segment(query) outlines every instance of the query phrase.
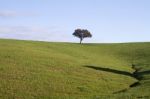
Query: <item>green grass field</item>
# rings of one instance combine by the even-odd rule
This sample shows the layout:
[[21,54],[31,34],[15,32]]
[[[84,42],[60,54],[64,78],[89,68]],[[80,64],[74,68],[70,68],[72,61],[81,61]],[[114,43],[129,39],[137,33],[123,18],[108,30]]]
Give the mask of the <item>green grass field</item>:
[[[41,42],[32,41],[10,40],[0,39],[0,99],[63,99],[122,99],[135,99],[139,98],[148,99],[150,98],[150,43],[131,43],[109,44],[84,44],[82,45],[74,43],[63,43]],[[131,87],[129,86],[138,81],[132,74],[134,71],[131,67],[133,61],[137,68],[143,68],[137,73],[141,78],[138,86]]]

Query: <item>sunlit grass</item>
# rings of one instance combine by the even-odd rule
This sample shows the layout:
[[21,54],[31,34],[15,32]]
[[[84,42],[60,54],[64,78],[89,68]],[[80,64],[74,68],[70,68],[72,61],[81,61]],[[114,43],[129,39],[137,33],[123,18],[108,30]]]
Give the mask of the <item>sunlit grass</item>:
[[[57,43],[25,41],[11,40],[2,40],[1,38],[0,43],[0,98],[5,99],[11,98],[20,99],[27,99],[58,98],[81,98],[85,99],[105,98],[119,98],[123,97],[127,98],[145,97],[149,97],[150,87],[149,72],[142,74],[143,78],[141,81],[141,85],[133,88],[130,88],[128,86],[138,80],[130,76],[113,72],[109,72],[90,68],[86,67],[87,66],[99,67],[104,68],[108,68],[112,70],[122,71],[130,73],[134,71],[131,69],[132,57],[134,57],[134,62],[138,67],[142,67],[141,71],[149,71],[150,53],[150,43],[140,43],[118,44],[83,44],[83,45],[72,43]],[[130,89],[123,93],[113,94],[115,92],[128,88]]]

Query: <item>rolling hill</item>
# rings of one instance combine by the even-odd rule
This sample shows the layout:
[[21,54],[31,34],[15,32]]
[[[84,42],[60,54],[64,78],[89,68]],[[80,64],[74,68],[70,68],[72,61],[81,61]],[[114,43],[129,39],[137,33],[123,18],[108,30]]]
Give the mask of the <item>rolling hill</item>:
[[[95,44],[86,44],[66,43],[46,42],[34,41],[12,40],[0,39],[0,99],[52,99],[50,98],[59,99],[99,99],[108,98],[117,99],[124,98],[122,99],[137,98],[150,98],[150,43],[147,42],[143,43],[135,43]],[[136,68],[140,68],[135,74],[132,64]]]

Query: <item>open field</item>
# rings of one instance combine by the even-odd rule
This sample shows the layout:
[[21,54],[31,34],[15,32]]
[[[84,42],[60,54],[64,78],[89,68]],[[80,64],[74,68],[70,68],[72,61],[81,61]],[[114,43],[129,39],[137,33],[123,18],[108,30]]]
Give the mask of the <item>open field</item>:
[[[86,98],[93,99],[112,98],[116,99],[141,98],[150,99],[150,43],[131,43],[109,44],[84,44],[82,45],[74,43],[65,43],[43,42],[28,41],[14,40],[8,40],[0,39],[0,99],[47,99],[54,98],[58,99],[62,98],[69,99],[88,99]],[[134,69],[132,69],[132,62],[137,68],[142,68],[137,73],[138,77],[140,76],[139,80],[133,75]],[[139,82],[139,84],[132,87],[130,86],[136,82]]]

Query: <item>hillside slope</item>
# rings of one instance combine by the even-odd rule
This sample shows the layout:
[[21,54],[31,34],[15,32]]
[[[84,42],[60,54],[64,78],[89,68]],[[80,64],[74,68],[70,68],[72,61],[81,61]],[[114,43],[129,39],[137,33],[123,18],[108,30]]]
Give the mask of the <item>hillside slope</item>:
[[[122,98],[120,97],[129,98],[149,98],[150,96],[150,43],[141,43],[107,44],[83,44],[83,45],[72,43],[61,43],[43,42],[11,40],[7,40],[1,39],[0,42],[0,98],[5,99],[11,98],[18,99],[35,99],[64,98],[99,98],[104,98],[108,97],[115,98]],[[140,85],[130,88],[130,84],[131,85],[139,80],[132,76],[134,70],[131,68],[133,63],[137,68],[143,68],[137,73],[141,77],[140,81]]]

